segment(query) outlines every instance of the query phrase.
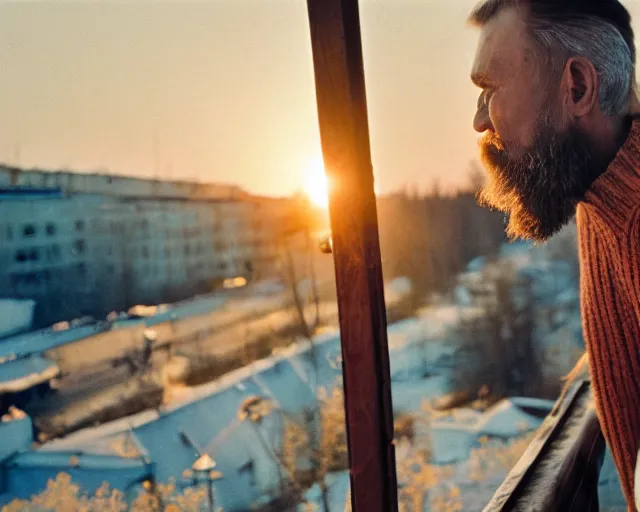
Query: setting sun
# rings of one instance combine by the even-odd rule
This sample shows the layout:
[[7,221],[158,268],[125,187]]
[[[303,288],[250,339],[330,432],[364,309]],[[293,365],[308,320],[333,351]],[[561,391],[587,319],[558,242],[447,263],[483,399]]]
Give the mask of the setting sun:
[[329,186],[324,167],[323,161],[321,157],[318,157],[310,163],[305,172],[305,192],[311,202],[318,207],[328,208],[328,200]]

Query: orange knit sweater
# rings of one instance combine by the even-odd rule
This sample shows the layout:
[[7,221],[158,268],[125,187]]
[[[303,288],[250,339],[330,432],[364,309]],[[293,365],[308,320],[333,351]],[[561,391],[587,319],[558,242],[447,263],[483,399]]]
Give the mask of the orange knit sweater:
[[628,138],[605,173],[594,182],[584,200],[578,205],[577,218],[581,274],[581,304],[583,325],[598,413],[602,429],[615,460],[630,511],[635,510],[633,496],[634,470],[640,442],[640,121],[635,119]]

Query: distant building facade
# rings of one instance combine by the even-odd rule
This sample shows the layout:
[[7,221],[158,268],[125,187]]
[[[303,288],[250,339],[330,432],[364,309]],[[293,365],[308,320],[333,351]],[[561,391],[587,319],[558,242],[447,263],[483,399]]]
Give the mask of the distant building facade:
[[87,315],[100,318],[112,311],[121,311],[137,304],[152,304],[177,301],[196,294],[211,291],[225,278],[242,276],[248,279],[265,276],[273,272],[276,254],[271,242],[269,216],[265,214],[262,201],[233,186],[159,181],[110,176],[23,170],[0,166],[0,297],[33,298],[37,303],[34,324],[40,326]]

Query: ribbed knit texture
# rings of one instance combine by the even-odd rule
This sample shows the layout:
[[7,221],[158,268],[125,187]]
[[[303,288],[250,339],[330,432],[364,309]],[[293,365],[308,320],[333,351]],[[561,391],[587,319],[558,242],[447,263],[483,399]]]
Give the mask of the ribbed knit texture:
[[577,214],[581,276],[581,305],[583,325],[598,413],[603,432],[615,460],[630,511],[634,511],[633,487],[635,464],[640,442],[640,120],[635,120],[628,138],[605,173],[594,182],[583,202],[579,204]]

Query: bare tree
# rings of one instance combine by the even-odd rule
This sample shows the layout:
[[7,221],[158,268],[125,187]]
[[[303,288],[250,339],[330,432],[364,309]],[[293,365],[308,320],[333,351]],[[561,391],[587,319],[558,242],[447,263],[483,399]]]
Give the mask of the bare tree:
[[[280,248],[282,268],[289,287],[302,331],[305,337],[310,339],[321,321],[320,314],[320,299],[317,285],[316,264],[315,260],[317,249],[313,241],[313,233],[322,223],[321,217],[313,208],[306,197],[301,194],[297,194],[291,199],[289,212],[279,232],[277,241]],[[306,301],[299,289],[299,283],[300,277],[296,265],[293,246],[296,242],[298,251],[306,255],[306,274],[309,284],[309,295],[314,305],[315,313],[314,322],[310,325],[305,315]]]
[[280,243],[280,248],[282,255],[282,266],[292,297],[293,303],[298,319],[300,327],[305,338],[311,339],[313,334],[313,329],[307,321],[305,313],[305,303],[300,293],[298,278],[295,266],[295,262],[293,257],[291,248],[287,239],[283,238]]
[[[283,457],[289,473],[297,476],[300,486],[307,486],[315,483],[319,485],[324,512],[330,512],[326,478],[331,471],[345,470],[348,466],[348,454],[346,438],[346,425],[342,391],[337,387],[330,393],[323,389],[319,390],[316,406],[307,410],[303,416],[302,422],[288,422],[285,427]],[[308,465],[309,469],[305,469],[306,464],[300,464],[304,460]]]
[[483,306],[484,310],[483,315],[462,321],[458,333],[465,364],[458,366],[459,370],[453,377],[454,388],[458,391],[474,391],[489,388],[493,396],[498,397],[512,395],[538,395],[545,394],[545,384],[542,378],[541,359],[536,348],[534,337],[535,306],[530,279],[521,276],[503,263],[499,266],[491,266],[490,271],[485,274]]

